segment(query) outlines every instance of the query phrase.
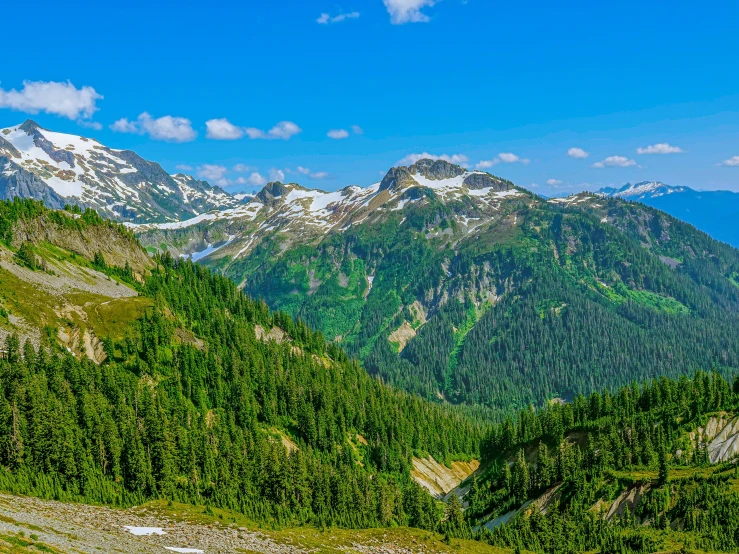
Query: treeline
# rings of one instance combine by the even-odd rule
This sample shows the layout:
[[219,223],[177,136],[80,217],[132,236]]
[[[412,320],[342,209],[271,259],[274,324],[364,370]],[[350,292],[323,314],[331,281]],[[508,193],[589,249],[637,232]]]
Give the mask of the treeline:
[[[38,349],[9,337],[0,365],[0,489],[41,496],[122,505],[137,504],[148,499],[161,498],[226,507],[243,512],[258,521],[368,527],[398,524],[434,528],[442,518],[433,499],[410,479],[411,456],[432,454],[439,460],[478,456],[487,428],[451,410],[396,391],[372,378],[354,361],[303,324],[245,297],[232,282],[190,262],[176,261],[166,254],[144,284],[144,291],[156,304],[123,340],[103,340],[107,361],[99,366],[47,345]],[[284,343],[259,341],[254,328],[258,325],[267,331],[277,326],[287,334]]]

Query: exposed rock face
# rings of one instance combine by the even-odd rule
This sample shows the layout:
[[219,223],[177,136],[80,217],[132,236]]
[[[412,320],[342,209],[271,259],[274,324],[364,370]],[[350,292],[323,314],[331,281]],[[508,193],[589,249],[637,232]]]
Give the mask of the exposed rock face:
[[266,206],[274,205],[278,199],[286,195],[290,191],[290,187],[283,183],[277,181],[268,183],[257,195],[255,199]]
[[411,175],[418,173],[431,180],[441,180],[453,178],[464,174],[465,170],[459,166],[443,160],[422,159],[410,166],[408,169]]
[[710,463],[718,463],[728,461],[735,458],[739,455],[739,417],[735,417],[729,414],[723,413],[709,418],[704,427],[698,427],[695,432],[690,433],[690,438],[695,442],[699,442],[705,445]]
[[417,182],[413,179],[412,174],[407,167],[395,167],[390,169],[381,182],[380,186],[380,190],[387,190],[394,193],[410,186],[416,186]]
[[21,154],[11,143],[6,140],[0,134],[0,150],[4,150],[7,155],[13,158],[21,158]]
[[67,150],[63,150],[55,147],[54,144],[41,134],[39,125],[32,120],[28,120],[20,126],[20,129],[26,132],[33,140],[34,145],[38,147],[48,155],[52,160],[59,162],[65,162],[73,168],[75,165],[75,158],[73,153]]
[[424,459],[414,457],[412,460],[413,468],[411,472],[412,478],[420,485],[425,488],[434,496],[441,499],[456,488],[480,467],[479,461],[475,460],[468,462],[452,462],[450,468],[438,462],[432,457]]
[[264,342],[274,341],[279,344],[281,344],[287,340],[289,340],[289,336],[281,329],[275,326],[268,333],[261,325],[255,325],[255,332],[256,338]]
[[651,488],[651,484],[642,484],[623,491],[615,501],[611,505],[604,519],[611,520],[615,515],[622,516],[627,509],[633,514],[640,501],[646,492]]
[[402,325],[392,333],[390,334],[388,338],[391,343],[398,343],[398,352],[402,352],[409,340],[416,336],[416,332],[410,324],[405,320]]
[[709,460],[713,463],[723,462],[735,458],[739,452],[739,418],[735,418],[723,428],[708,446]]
[[496,191],[501,192],[513,188],[511,183],[497,179],[486,173],[471,173],[464,179],[463,184],[473,190],[478,190],[487,188],[491,188]]
[[[34,174],[22,168],[18,168],[13,172],[9,173],[5,172],[0,172],[0,200],[10,200],[16,197],[23,198],[29,198],[44,202],[49,208],[58,209],[64,208],[65,200],[43,181]],[[10,166],[10,159],[6,156],[0,155],[0,169]],[[0,143],[0,150],[2,147],[2,143]]]

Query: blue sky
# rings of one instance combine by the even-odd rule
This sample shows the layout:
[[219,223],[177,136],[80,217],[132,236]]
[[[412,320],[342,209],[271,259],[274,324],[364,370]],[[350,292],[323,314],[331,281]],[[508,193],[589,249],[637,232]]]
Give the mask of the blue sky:
[[[739,3],[637,2],[498,2],[487,0],[346,0],[272,2],[153,3],[132,1],[109,7],[94,2],[34,2],[32,15],[27,4],[12,2],[4,7],[5,48],[0,69],[0,128],[33,118],[46,128],[93,137],[114,148],[128,148],[174,172],[179,165],[236,191],[257,189],[270,175],[328,190],[377,182],[389,167],[416,154],[447,155],[548,195],[649,180],[706,189],[739,190],[739,42],[736,35]],[[572,148],[580,148],[588,157],[568,156]]]

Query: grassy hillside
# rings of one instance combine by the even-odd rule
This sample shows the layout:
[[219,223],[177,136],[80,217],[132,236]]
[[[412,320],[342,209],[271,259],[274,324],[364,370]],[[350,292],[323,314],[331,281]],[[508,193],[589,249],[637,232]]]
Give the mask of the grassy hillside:
[[140,296],[143,278],[155,264],[142,251],[134,236],[122,226],[102,220],[93,211],[55,211],[44,208],[40,203],[18,200],[0,203],[0,331],[0,341],[12,333],[37,347],[47,341],[99,363],[106,357],[100,341],[105,337],[122,338],[130,323],[140,318],[152,303],[151,299]]

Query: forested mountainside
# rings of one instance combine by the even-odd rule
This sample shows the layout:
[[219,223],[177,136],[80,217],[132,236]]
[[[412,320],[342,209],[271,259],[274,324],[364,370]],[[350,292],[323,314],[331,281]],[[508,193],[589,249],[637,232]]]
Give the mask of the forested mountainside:
[[642,182],[634,184],[628,184],[621,188],[602,188],[599,194],[643,203],[661,210],[693,225],[717,239],[739,248],[739,193],[726,190],[697,190],[682,186],[672,186],[657,182]]
[[[433,498],[410,478],[413,456],[443,461],[477,458],[488,427],[452,410],[396,391],[369,376],[356,362],[307,326],[244,296],[231,281],[189,261],[177,261],[167,254],[151,262],[128,230],[98,218],[93,212],[54,212],[33,201],[0,202],[3,257],[0,272],[0,324],[7,334],[0,362],[0,489],[58,499],[125,505],[161,498],[231,508],[263,522],[334,524],[349,527],[373,527],[400,524],[436,528],[442,515]],[[86,344],[69,345],[65,337],[93,330],[101,346],[99,355],[90,356]],[[106,249],[112,244],[129,244],[132,258],[121,265]],[[55,236],[30,236],[23,229],[39,228],[40,219],[58,225]],[[112,298],[104,296],[119,287],[135,292]],[[41,328],[21,341],[17,336],[37,324]],[[16,288],[21,281],[30,284],[20,292]],[[43,312],[34,320],[33,307]],[[54,289],[57,278],[66,280]]]
[[368,188],[352,187],[330,194],[272,182],[247,205],[180,223],[136,227],[134,231],[150,250],[189,256],[231,278],[245,291],[321,330],[327,338],[361,359],[366,369],[393,384],[428,398],[485,405],[502,410],[619,385],[659,375],[674,377],[708,367],[723,372],[739,367],[739,252],[669,215],[643,205],[584,193],[563,199],[546,200],[487,173],[467,170],[442,161],[422,160],[409,167],[393,168],[381,182]]
[[474,536],[491,544],[547,553],[598,552],[602,553],[703,552],[736,552],[739,548],[739,468],[736,457],[739,450],[739,379],[730,383],[717,374],[698,373],[691,379],[683,377],[678,380],[662,379],[578,398],[568,404],[553,403],[540,412],[527,411],[495,428],[487,444],[488,468],[468,483],[463,512],[460,501],[452,499],[446,512],[454,515],[449,527],[455,536]]
[[237,206],[240,202],[220,188],[181,173],[169,175],[158,164],[145,160],[132,151],[108,148],[93,139],[50,131],[41,127],[33,121],[28,120],[21,125],[0,129],[0,199],[27,198],[43,201],[48,207],[60,209],[69,204],[96,209],[103,216],[121,221],[152,222],[174,221],[194,216],[212,209]]

